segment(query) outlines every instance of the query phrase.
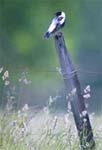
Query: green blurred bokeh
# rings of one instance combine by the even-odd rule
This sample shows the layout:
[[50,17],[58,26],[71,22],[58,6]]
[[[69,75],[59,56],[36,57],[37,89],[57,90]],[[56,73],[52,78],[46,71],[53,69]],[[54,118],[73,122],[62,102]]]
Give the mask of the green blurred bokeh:
[[[61,10],[65,11],[66,15],[66,25],[63,30],[67,47],[75,65],[79,70],[79,77],[82,87],[82,91],[88,83],[92,88],[91,94],[92,98],[89,100],[93,109],[97,109],[102,108],[101,95],[102,83],[102,67],[101,63],[102,57],[102,41],[102,0],[55,0],[37,0],[0,0],[0,66],[8,69],[12,78],[16,79],[21,72],[28,71],[29,77],[32,81],[32,85],[25,90],[24,98],[26,103],[34,104],[45,103],[45,102],[50,94],[57,94],[63,82],[62,79],[58,73],[53,71],[54,69],[56,72],[56,67],[59,66],[58,57],[55,50],[54,45],[53,38],[50,38],[48,41],[43,38],[43,36],[47,29],[55,12]],[[101,73],[95,73],[100,71]]]

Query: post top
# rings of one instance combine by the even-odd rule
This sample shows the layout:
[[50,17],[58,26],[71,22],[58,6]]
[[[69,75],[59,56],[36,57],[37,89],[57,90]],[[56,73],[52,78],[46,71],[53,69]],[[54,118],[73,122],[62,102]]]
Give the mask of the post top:
[[55,39],[59,40],[57,39],[60,38],[63,36],[62,32],[58,32],[54,35]]

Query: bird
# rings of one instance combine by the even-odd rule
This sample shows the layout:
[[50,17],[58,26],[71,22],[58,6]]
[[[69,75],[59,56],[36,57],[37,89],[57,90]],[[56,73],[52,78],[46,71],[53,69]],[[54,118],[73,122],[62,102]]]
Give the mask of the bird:
[[55,34],[65,25],[66,17],[65,12],[61,11],[63,12],[60,11],[58,13],[57,11],[54,15],[56,16],[52,19],[52,21],[47,31],[44,36],[47,40],[49,38],[51,34]]

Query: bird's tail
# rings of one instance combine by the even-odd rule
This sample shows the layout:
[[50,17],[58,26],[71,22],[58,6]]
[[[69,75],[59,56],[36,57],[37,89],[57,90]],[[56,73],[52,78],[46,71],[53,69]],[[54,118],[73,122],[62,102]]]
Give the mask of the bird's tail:
[[45,39],[46,37],[46,39],[50,37],[50,33],[47,31],[44,36]]

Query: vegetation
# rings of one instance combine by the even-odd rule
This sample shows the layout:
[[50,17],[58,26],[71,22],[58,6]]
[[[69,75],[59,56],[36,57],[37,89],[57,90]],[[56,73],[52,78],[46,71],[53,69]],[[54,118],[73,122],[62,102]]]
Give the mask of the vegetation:
[[[40,112],[37,112],[35,116],[33,114],[31,117],[31,113],[35,114],[34,113],[34,108],[32,113],[32,109],[28,107],[27,103],[22,109],[17,112],[1,112],[0,123],[0,150],[29,150],[27,149],[36,150],[63,150],[79,150],[79,143],[77,135],[77,132],[75,128],[71,113],[66,114],[61,116],[62,115],[58,116],[51,115],[47,113],[47,108],[44,108],[44,110],[40,110]],[[102,118],[100,118],[91,114],[92,115],[90,115],[93,126],[95,126],[94,130],[94,134],[96,142],[96,150],[100,150],[102,146],[102,138],[101,129],[102,131],[100,124],[102,120]]]
[[[62,106],[64,107],[64,111],[65,113],[66,99],[66,94],[61,76],[58,72],[60,72],[59,64],[53,44],[53,38],[46,41],[43,37],[55,12],[61,10],[65,11],[66,15],[66,25],[63,29],[64,34],[67,47],[78,72],[82,88],[83,97],[91,99],[85,102],[89,104],[88,110],[91,112],[95,112],[95,115],[91,114],[90,117],[96,144],[96,150],[100,150],[102,146],[102,129],[101,125],[102,119],[101,111],[102,105],[101,97],[102,93],[102,69],[101,65],[102,49],[102,18],[101,20],[102,12],[102,0],[63,0],[50,0],[52,1],[44,0],[40,0],[36,1],[32,0],[0,0],[0,150],[49,150],[79,150],[79,143],[77,134],[73,120],[72,114],[68,110],[68,114],[60,114],[57,116],[49,114],[47,108],[41,109],[46,105],[49,96],[51,103],[48,108],[52,108],[58,100],[60,107],[59,109],[63,111]],[[92,86],[91,92],[87,93],[83,92],[83,91],[87,84],[89,90]],[[53,102],[51,98],[55,96],[57,94]],[[40,108],[35,109],[39,104]]]
[[[93,101],[89,103],[92,109],[101,110],[102,105],[101,102],[101,88],[102,84],[101,75],[101,65],[102,49],[101,51],[102,44],[101,40],[102,22],[101,15],[102,17],[102,10],[101,8],[102,0],[76,0],[67,0],[60,1],[50,0],[52,1],[44,0],[37,0],[39,1],[27,0],[0,0],[0,62],[0,67],[3,67],[9,71],[13,79],[17,78],[17,76],[23,72],[27,71],[32,81],[32,85],[28,93],[29,97],[31,97],[30,91],[33,89],[34,94],[31,99],[32,99],[30,103],[34,104],[37,103],[32,100],[37,98],[39,101],[45,100],[48,95],[55,95],[58,90],[62,88],[60,80],[61,81],[60,77],[56,74],[56,67],[59,67],[58,62],[55,50],[53,46],[53,42],[52,38],[48,41],[44,40],[43,36],[47,29],[49,25],[54,13],[59,10],[65,11],[66,15],[66,25],[63,30],[68,50],[69,50],[75,65],[77,66],[79,73],[81,82],[83,87],[87,84],[92,85],[93,89],[92,93],[93,95]],[[99,103],[96,105],[96,101]],[[39,93],[38,88],[41,92]],[[2,88],[1,83],[0,88]]]

